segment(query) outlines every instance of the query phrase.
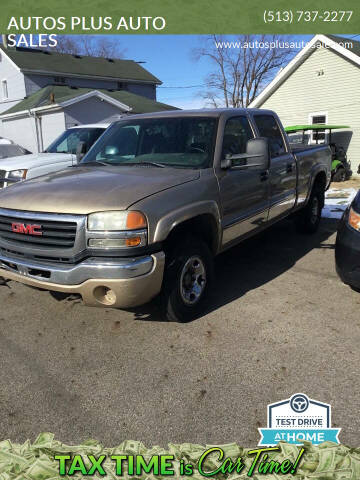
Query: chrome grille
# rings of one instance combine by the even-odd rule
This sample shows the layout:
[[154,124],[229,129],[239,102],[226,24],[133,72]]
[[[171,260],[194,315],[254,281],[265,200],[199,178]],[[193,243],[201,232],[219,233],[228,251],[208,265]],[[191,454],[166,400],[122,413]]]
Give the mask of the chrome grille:
[[[10,216],[0,215],[0,238],[16,246],[39,247],[52,249],[54,248],[69,249],[73,247],[75,243],[77,228],[77,223],[69,221],[43,220],[36,217],[32,218],[27,215],[22,218],[18,216]],[[12,224],[23,224],[25,227],[29,225],[37,225],[41,226],[42,235],[34,235],[14,232],[12,228]]]

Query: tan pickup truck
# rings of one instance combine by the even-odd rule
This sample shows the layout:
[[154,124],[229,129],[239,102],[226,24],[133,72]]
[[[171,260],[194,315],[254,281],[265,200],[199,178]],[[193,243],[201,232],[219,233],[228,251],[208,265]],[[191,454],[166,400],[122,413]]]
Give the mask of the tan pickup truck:
[[159,295],[167,320],[185,321],[202,313],[214,277],[213,257],[226,249],[292,214],[301,230],[314,233],[319,224],[325,191],[329,184],[331,173],[331,154],[328,146],[319,146],[292,151],[277,115],[273,111],[250,109],[221,109],[217,110],[179,111],[131,116],[114,123],[94,145],[79,164],[62,171],[19,183],[0,192],[0,276],[30,285],[51,290],[80,294],[87,305],[126,308],[144,304]]

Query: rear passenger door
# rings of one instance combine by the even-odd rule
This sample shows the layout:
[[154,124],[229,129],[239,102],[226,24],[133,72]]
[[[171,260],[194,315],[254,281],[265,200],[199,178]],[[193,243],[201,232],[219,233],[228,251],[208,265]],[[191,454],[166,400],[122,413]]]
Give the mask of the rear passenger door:
[[[268,211],[268,186],[267,171],[263,172],[263,168],[255,167],[251,167],[243,169],[236,169],[236,165],[244,165],[244,159],[239,159],[234,161],[235,168],[220,171],[219,176],[220,196],[221,200],[223,223],[223,245],[227,244],[241,236],[261,226],[267,221]],[[225,125],[223,139],[221,158],[224,159],[228,154],[233,155],[246,153],[247,140],[254,138],[254,132],[246,115],[228,118]]]
[[269,139],[270,155],[269,184],[270,207],[269,214],[269,221],[284,214],[294,207],[296,199],[296,162],[292,153],[287,151],[287,146],[277,119],[272,114],[261,113],[253,116],[256,126],[261,137],[265,137]]

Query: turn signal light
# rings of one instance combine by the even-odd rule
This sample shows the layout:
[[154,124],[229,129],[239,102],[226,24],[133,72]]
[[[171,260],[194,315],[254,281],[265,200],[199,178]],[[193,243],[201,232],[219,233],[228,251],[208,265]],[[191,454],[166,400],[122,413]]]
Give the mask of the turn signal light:
[[356,213],[351,207],[349,214],[349,217],[348,222],[351,227],[358,231],[360,231],[360,214]]
[[126,246],[131,247],[137,246],[140,245],[141,241],[141,238],[138,236],[134,237],[131,237],[126,239],[125,242]]
[[147,222],[145,216],[141,212],[137,211],[129,211],[127,215],[126,224],[126,228],[130,230],[137,229],[145,228],[147,226]]

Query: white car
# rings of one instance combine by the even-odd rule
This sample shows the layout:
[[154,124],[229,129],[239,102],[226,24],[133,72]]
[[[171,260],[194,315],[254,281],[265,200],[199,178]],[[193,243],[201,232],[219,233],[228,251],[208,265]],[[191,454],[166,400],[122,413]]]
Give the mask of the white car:
[[109,124],[90,124],[88,125],[81,125],[67,129],[42,153],[14,156],[7,158],[0,159],[0,188],[6,187],[16,182],[36,177],[63,169],[76,163],[76,153],[80,146],[81,153],[87,152],[90,148],[106,129]]

